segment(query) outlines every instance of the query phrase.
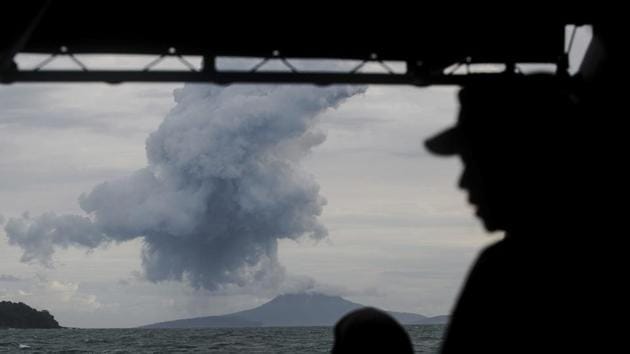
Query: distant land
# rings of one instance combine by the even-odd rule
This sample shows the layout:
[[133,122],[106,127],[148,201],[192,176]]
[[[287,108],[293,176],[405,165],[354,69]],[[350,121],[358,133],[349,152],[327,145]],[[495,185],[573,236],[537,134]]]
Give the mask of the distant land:
[[[281,295],[262,305],[252,309],[220,316],[210,316],[177,320],[146,325],[140,328],[192,328],[247,327],[284,327],[307,326],[332,326],[344,315],[351,311],[365,306],[344,299],[338,296],[332,296],[315,293]],[[407,325],[422,324],[445,324],[448,320],[448,316],[427,317],[419,314],[387,311],[401,323]]]
[[0,301],[0,329],[13,328],[27,329],[28,328],[61,328],[59,324],[49,312],[45,310],[39,311],[21,302],[17,303],[6,301]]

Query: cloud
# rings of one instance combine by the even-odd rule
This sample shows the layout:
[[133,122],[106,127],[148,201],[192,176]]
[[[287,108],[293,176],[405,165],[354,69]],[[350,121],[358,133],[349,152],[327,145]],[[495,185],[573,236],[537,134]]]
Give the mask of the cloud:
[[176,105],[158,129],[147,140],[146,147],[148,166],[127,177],[101,184],[79,198],[81,207],[87,215],[58,215],[52,212],[33,217],[10,218],[4,228],[11,244],[20,246],[24,251],[22,260],[50,265],[55,248],[80,247],[90,249],[112,242],[122,242],[142,237],[144,242],[142,261],[146,278],[152,281],[185,280],[198,289],[218,290],[227,286],[244,286],[251,283],[276,284],[283,279],[284,269],[277,260],[277,239],[325,238],[328,232],[318,219],[325,202],[313,177],[300,168],[300,160],[326,138],[314,126],[318,115],[328,109],[336,107],[349,98],[365,90],[361,87],[337,86],[325,88],[309,86],[235,86],[187,85],[175,92]]
[[82,109],[65,104],[60,104],[59,100],[56,100],[50,87],[45,85],[37,85],[33,87],[19,85],[11,88],[0,88],[0,105],[2,109],[2,115],[0,115],[0,127],[7,129],[25,128],[30,129],[57,129],[74,128],[107,129],[106,118],[103,114],[92,114],[88,118]]
[[79,291],[79,283],[65,282],[57,280],[51,280],[49,281],[45,281],[38,284],[40,294],[45,293],[51,296],[59,299],[64,303],[70,303],[88,310],[98,310],[102,305],[94,294],[85,294]]
[[0,282],[18,282],[22,280],[21,278],[16,277],[12,275],[2,274],[0,274]]
[[[86,90],[84,85],[71,84],[62,86],[54,84],[36,84],[32,85],[14,85],[0,88],[0,126],[7,134],[34,133],[57,133],[63,131],[69,131],[105,135],[109,135],[115,138],[128,137],[140,134],[145,135],[147,131],[147,121],[154,127],[156,117],[162,116],[172,105],[172,100],[154,100],[159,95],[171,94],[172,89],[165,87],[144,86],[134,87],[124,87],[98,86]],[[138,114],[139,109],[142,113]]]
[[37,308],[44,309],[49,309],[54,315],[57,311],[66,312],[71,311],[86,312],[90,312],[101,309],[104,305],[98,299],[96,295],[87,293],[81,290],[80,284],[76,282],[65,281],[53,279],[49,279],[45,276],[39,275],[30,279],[20,279],[20,284],[9,285],[7,290],[6,288],[3,296],[14,301],[24,301]]
[[4,228],[9,238],[9,244],[22,246],[24,253],[21,260],[25,262],[38,261],[47,266],[52,266],[52,256],[55,247],[67,248],[71,246],[80,246],[88,248],[94,248],[110,239],[98,229],[91,219],[85,216],[71,215],[57,215],[53,213],[46,213],[33,219],[26,212],[21,218],[10,218]]

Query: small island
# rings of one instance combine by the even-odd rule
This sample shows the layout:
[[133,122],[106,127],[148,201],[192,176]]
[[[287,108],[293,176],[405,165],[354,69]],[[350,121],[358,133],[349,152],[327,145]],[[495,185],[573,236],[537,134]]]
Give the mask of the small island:
[[8,301],[0,301],[0,329],[13,328],[27,329],[28,328],[36,328],[40,329],[47,328],[61,328],[59,324],[49,312],[45,310],[38,311],[23,303],[16,303]]

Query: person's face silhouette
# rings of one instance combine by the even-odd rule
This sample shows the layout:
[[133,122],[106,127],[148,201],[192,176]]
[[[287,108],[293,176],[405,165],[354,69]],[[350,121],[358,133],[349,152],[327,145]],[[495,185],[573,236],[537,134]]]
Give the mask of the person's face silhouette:
[[460,153],[464,167],[458,185],[463,190],[467,192],[467,197],[468,201],[475,209],[475,214],[483,223],[485,228],[489,231],[505,230],[506,222],[504,213],[506,205],[505,206],[500,197],[501,193],[497,191],[498,186],[492,183],[492,179],[483,170],[483,164],[478,162],[474,157],[467,153]]
[[568,194],[567,184],[570,180],[572,168],[568,162],[575,153],[569,143],[574,122],[569,120],[573,113],[568,109],[574,105],[564,91],[537,85],[515,87],[509,86],[466,88],[461,91],[459,96],[461,105],[457,125],[427,140],[426,145],[429,150],[441,156],[459,155],[463,162],[464,169],[458,186],[467,192],[469,201],[476,209],[475,213],[489,232],[501,230],[513,233],[538,229],[546,224],[558,224],[558,215],[562,210],[576,205],[563,206],[563,201]]

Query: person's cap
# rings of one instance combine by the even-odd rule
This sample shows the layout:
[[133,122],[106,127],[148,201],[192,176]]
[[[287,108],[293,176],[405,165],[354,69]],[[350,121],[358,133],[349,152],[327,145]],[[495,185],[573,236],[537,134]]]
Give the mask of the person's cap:
[[530,149],[554,149],[554,143],[566,133],[569,104],[568,95],[550,82],[540,80],[552,77],[545,75],[540,77],[534,76],[529,78],[540,79],[529,82],[479,85],[463,87],[459,93],[460,111],[455,125],[427,139],[424,144],[428,151],[438,156],[451,156],[475,150],[499,154]]
[[[432,153],[439,156],[452,156],[461,153],[463,148],[463,140],[466,133],[462,130],[465,130],[462,124],[469,120],[469,114],[466,115],[462,114],[464,107],[467,111],[472,106],[483,105],[484,95],[475,94],[475,92],[482,92],[484,91],[467,88],[462,88],[458,94],[459,101],[462,106],[457,121],[453,126],[446,129],[427,139],[424,143],[427,150]],[[471,98],[472,94],[479,97]]]
[[459,136],[459,130],[456,125],[443,131],[425,141],[425,147],[431,152],[436,155],[443,156],[450,156],[458,154],[460,151],[460,144],[458,134]]

